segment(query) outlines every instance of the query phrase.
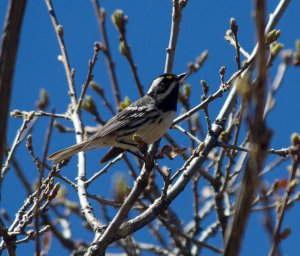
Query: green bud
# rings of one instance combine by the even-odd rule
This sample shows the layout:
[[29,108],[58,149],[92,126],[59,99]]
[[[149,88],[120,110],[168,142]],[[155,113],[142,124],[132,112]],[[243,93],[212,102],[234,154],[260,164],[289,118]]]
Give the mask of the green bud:
[[191,93],[191,86],[186,84],[183,89],[184,91],[184,96],[187,98],[189,98]]
[[273,30],[269,32],[266,38],[266,43],[269,45],[277,40],[278,40],[279,36],[280,38],[281,32],[280,30],[273,29]]
[[292,145],[296,145],[300,144],[300,135],[297,133],[293,133],[291,136],[291,141]]
[[89,83],[89,85],[98,95],[102,96],[104,93],[103,89],[93,80]]
[[229,140],[229,135],[227,131],[223,131],[222,133],[221,131],[220,138],[221,142],[227,143]]
[[63,125],[56,121],[54,121],[54,124],[53,124],[56,129],[60,132],[66,132],[67,130]]
[[198,122],[199,120],[199,116],[197,112],[196,113],[191,116],[193,117],[191,117],[194,123]]
[[279,53],[283,48],[284,46],[283,44],[276,42],[274,42],[270,44],[270,50],[271,58],[274,59]]
[[40,95],[41,95],[41,99],[45,101],[48,101],[48,95],[46,90],[44,89],[42,89]]
[[125,26],[127,22],[127,17],[125,16],[124,15],[123,11],[119,9],[118,9],[112,14],[111,18],[113,23],[122,35],[125,31]]
[[283,240],[289,237],[291,233],[291,229],[292,228],[288,227],[286,228],[281,232],[280,236],[280,240]]
[[41,110],[47,109],[45,108],[47,107],[49,103],[49,99],[47,91],[44,89],[43,88],[40,92],[40,98],[36,103],[36,107]]
[[124,41],[121,41],[119,45],[119,51],[127,58],[131,57],[130,56],[130,51],[128,47],[125,43]]
[[140,143],[144,143],[144,140],[137,134],[133,134],[132,139],[133,142]]
[[247,73],[242,77],[239,77],[236,81],[237,92],[242,96],[244,97],[248,96],[251,91],[249,85],[250,74],[249,72]]
[[198,66],[201,66],[207,58],[208,56],[208,50],[204,50],[206,51],[203,51],[197,59],[196,62]]
[[78,208],[78,204],[76,202],[68,201],[70,200],[65,200],[64,203],[65,207],[70,210],[72,211],[76,211]]
[[300,39],[296,40],[296,52],[295,57],[293,61],[293,65],[298,66],[300,66],[300,40],[298,40]]
[[81,105],[81,108],[94,115],[98,115],[98,113],[97,108],[93,99],[91,96],[87,95]]
[[122,202],[129,192],[128,182],[127,181],[123,174],[120,173],[113,177],[113,185],[115,197],[116,201],[121,202]]
[[67,190],[65,186],[63,185],[61,185],[58,191],[58,193],[56,197],[57,199],[61,201],[65,201],[64,203],[66,204],[68,202],[72,202],[67,200],[66,201],[67,194]]
[[128,96],[126,96],[123,102],[120,102],[119,106],[119,110],[122,110],[126,108],[130,105],[131,102]]

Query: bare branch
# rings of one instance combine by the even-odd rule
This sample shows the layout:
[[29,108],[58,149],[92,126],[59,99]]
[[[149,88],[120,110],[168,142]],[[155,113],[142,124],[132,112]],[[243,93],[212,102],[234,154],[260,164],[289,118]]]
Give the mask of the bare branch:
[[106,57],[106,60],[112,88],[113,92],[113,94],[116,106],[119,106],[120,101],[121,103],[120,91],[116,76],[115,68],[115,64],[111,56],[108,38],[107,36],[105,20],[106,16],[105,10],[101,8],[98,0],[92,0],[97,17],[99,25],[101,36],[102,34],[103,44],[103,51]]
[[178,0],[173,0],[172,21],[171,33],[169,43],[169,45],[167,49],[167,55],[165,64],[165,68],[164,73],[168,73],[172,72],[173,68],[175,53],[177,42],[179,31],[182,13],[182,11],[186,4],[186,1]]
[[86,187],[87,187],[95,180],[103,174],[106,173],[109,168],[114,164],[123,158],[124,154],[121,154],[113,160],[111,161],[107,164],[99,171],[95,173],[92,177],[85,182]]
[[33,119],[33,116],[31,115],[27,115],[27,116],[23,118],[23,121],[21,127],[19,128],[13,143],[10,149],[5,163],[1,170],[1,179],[3,179],[7,172],[9,168],[10,162],[13,156],[14,152],[21,141],[21,136],[22,136],[24,131],[27,127],[28,123]]
[[98,58],[99,51],[101,50],[101,44],[97,42],[94,45],[94,54],[92,60],[89,61],[89,66],[87,75],[86,80],[83,86],[82,85],[82,89],[78,102],[78,104],[75,110],[77,112],[80,107],[87,89],[90,83],[93,78],[93,74],[92,73],[95,65]]

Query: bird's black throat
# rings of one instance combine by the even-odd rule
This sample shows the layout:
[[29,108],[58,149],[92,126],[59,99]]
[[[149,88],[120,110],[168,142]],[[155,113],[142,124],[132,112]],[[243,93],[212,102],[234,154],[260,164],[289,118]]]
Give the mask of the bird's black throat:
[[162,99],[157,98],[157,106],[162,112],[175,111],[177,110],[177,102],[179,91],[179,85],[176,85],[168,95]]

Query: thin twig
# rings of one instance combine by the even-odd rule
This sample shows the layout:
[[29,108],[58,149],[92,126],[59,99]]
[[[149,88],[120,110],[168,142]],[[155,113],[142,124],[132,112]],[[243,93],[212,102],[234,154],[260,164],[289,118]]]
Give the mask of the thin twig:
[[279,157],[277,158],[273,161],[271,162],[266,166],[265,167],[259,174],[259,176],[262,176],[274,169],[274,168],[278,166],[283,162],[287,160],[288,158]]
[[126,18],[124,17],[122,28],[117,26],[120,33],[120,50],[121,52],[125,57],[128,61],[134,77],[135,81],[139,94],[141,97],[144,96],[144,92],[143,87],[140,81],[137,71],[137,67],[135,63],[131,52],[131,48],[128,43],[127,38],[125,25],[126,25],[127,20],[125,21]]
[[216,253],[221,254],[224,252],[218,248],[207,243],[190,237],[184,234],[179,234],[181,235],[185,238],[189,240],[193,243],[198,247],[201,248],[203,247],[208,249]]
[[236,57],[235,57],[237,65],[238,71],[241,67],[241,63],[240,50],[240,46],[238,40],[238,26],[235,19],[233,17],[230,21],[230,24],[232,32],[234,37],[236,53]]
[[207,128],[208,132],[211,132],[211,121],[209,116],[208,107],[208,106],[204,107],[203,110],[205,115],[205,119],[207,124]]
[[65,114],[59,114],[51,113],[43,111],[30,111],[30,112],[18,110],[14,110],[10,113],[12,117],[23,117],[23,118],[30,115],[31,116],[37,117],[42,116],[46,116],[56,118],[61,118],[69,120],[71,119],[69,115]]
[[176,256],[176,254],[174,254],[168,250],[158,246],[152,244],[146,243],[138,243],[137,245],[140,250],[148,251],[152,253],[154,253],[158,255],[167,256]]
[[283,59],[279,65],[277,71],[277,72],[270,90],[269,90],[267,98],[266,105],[264,112],[264,116],[266,119],[267,114],[272,110],[275,104],[275,95],[282,83],[282,81],[287,69],[287,64],[288,64],[286,59]]
[[28,123],[32,120],[33,116],[27,115],[27,117],[23,118],[23,121],[21,127],[19,128],[14,140],[14,141],[10,149],[5,163],[1,170],[1,179],[3,179],[7,172],[9,168],[10,162],[13,156],[14,152],[21,141],[21,137],[24,131],[27,127]]
[[180,126],[179,125],[175,125],[171,128],[174,128],[178,130],[186,135],[193,140],[199,144],[202,143],[198,138],[186,130]]
[[[203,101],[193,108],[187,112],[176,118],[173,122],[173,126],[192,116],[194,113],[198,112],[198,110],[205,108],[208,104],[217,98],[220,98],[226,90],[224,90],[224,87],[220,86],[220,87],[215,93],[210,95]],[[230,85],[234,82],[236,78],[242,74],[242,71],[246,70],[246,69],[250,64],[252,61],[251,62],[249,61],[247,65],[245,64],[242,69],[236,72],[226,83],[226,85]]]
[[167,176],[165,175],[163,176],[164,180],[164,184],[161,195],[160,200],[164,201],[167,195],[167,193],[168,189],[171,184],[170,176],[171,172],[171,170],[168,170],[168,174]]
[[108,109],[112,115],[115,115],[115,112],[112,106],[106,97],[105,93],[103,88],[96,83],[95,82],[91,84],[91,88],[101,97],[103,105],[108,108]]
[[116,106],[118,106],[121,101],[119,85],[118,84],[115,69],[115,65],[112,58],[110,51],[109,43],[106,30],[105,18],[106,14],[105,15],[105,10],[101,8],[98,0],[92,0],[94,6],[98,21],[101,35],[103,40],[103,51],[106,58],[106,61],[111,82],[112,89],[115,102]]
[[92,60],[89,61],[88,73],[87,74],[86,80],[82,87],[82,89],[78,102],[78,104],[75,110],[77,113],[81,106],[81,104],[82,102],[87,89],[89,85],[93,78],[93,70],[95,65],[98,58],[99,51],[101,50],[101,44],[97,42],[94,45],[94,52]]
[[[43,234],[49,230],[50,230],[50,226],[48,225],[46,226],[41,229],[36,233],[37,232],[33,233],[30,233],[24,238],[16,241],[15,244],[20,244],[30,242],[28,241],[37,239],[37,236],[39,236]],[[37,255],[38,255],[37,251],[36,254]],[[40,254],[40,251],[39,252]]]
[[115,208],[119,208],[123,205],[119,203],[112,200],[109,200],[92,194],[89,194],[88,192],[87,196],[92,199],[98,202],[102,205],[109,205]]
[[[227,35],[226,33],[225,38],[225,39],[228,43],[229,42],[230,45],[236,48],[237,47],[236,44],[235,40],[233,39],[231,35]],[[240,53],[242,53],[246,59],[249,59],[250,58],[250,54],[242,47],[241,47],[239,43],[239,47]]]
[[193,212],[194,227],[192,235],[192,237],[197,237],[198,235],[201,230],[200,225],[200,221],[199,210],[200,208],[199,201],[200,196],[198,190],[198,186],[200,178],[200,175],[197,175],[193,180],[192,190],[193,192],[193,199],[194,203]]
[[165,65],[165,73],[171,73],[173,69],[174,60],[177,42],[180,26],[182,11],[185,6],[186,2],[185,2],[181,0],[173,0],[172,21],[171,29],[171,33],[169,43],[169,45],[167,49],[167,53]]
[[[37,185],[37,199],[39,199],[41,194],[41,189],[42,181],[44,178],[44,168],[48,152],[49,145],[53,127],[54,118],[52,117],[50,121],[46,137],[43,153],[42,164],[38,166],[39,168],[39,179]],[[35,219],[34,220],[35,234],[37,235],[35,236],[36,248],[35,246],[37,256],[41,254],[40,238],[39,221],[39,217],[40,205],[41,201],[37,200],[36,206],[34,214]]]
[[74,81],[73,77],[74,73],[73,69],[72,71],[71,69],[68,55],[65,47],[63,27],[59,24],[54,11],[51,0],[45,0],[49,13],[52,22],[56,33],[62,57],[60,59],[64,65],[65,71],[67,77],[69,88],[69,93],[73,107],[74,108],[76,107],[77,103],[77,99]]
[[[272,154],[277,155],[282,157],[286,157],[290,155],[290,148],[284,148],[280,149],[267,149],[266,152],[268,154]],[[222,142],[218,142],[218,145],[221,147],[236,150],[246,152],[248,153],[251,152],[251,149],[234,145],[227,144]]]
[[124,154],[121,154],[107,164],[99,171],[97,172],[90,178],[85,182],[86,187],[87,187],[95,180],[103,174],[106,173],[109,168],[117,162],[123,158]]

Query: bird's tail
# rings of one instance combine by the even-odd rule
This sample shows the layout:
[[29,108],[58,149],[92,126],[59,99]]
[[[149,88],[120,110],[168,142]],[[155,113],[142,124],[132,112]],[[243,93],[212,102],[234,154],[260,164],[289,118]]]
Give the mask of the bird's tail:
[[77,144],[69,147],[65,149],[58,151],[48,156],[47,160],[52,160],[54,165],[55,164],[56,164],[68,158],[69,158],[75,154],[82,151],[87,150],[86,146],[86,142],[82,142],[82,143]]

